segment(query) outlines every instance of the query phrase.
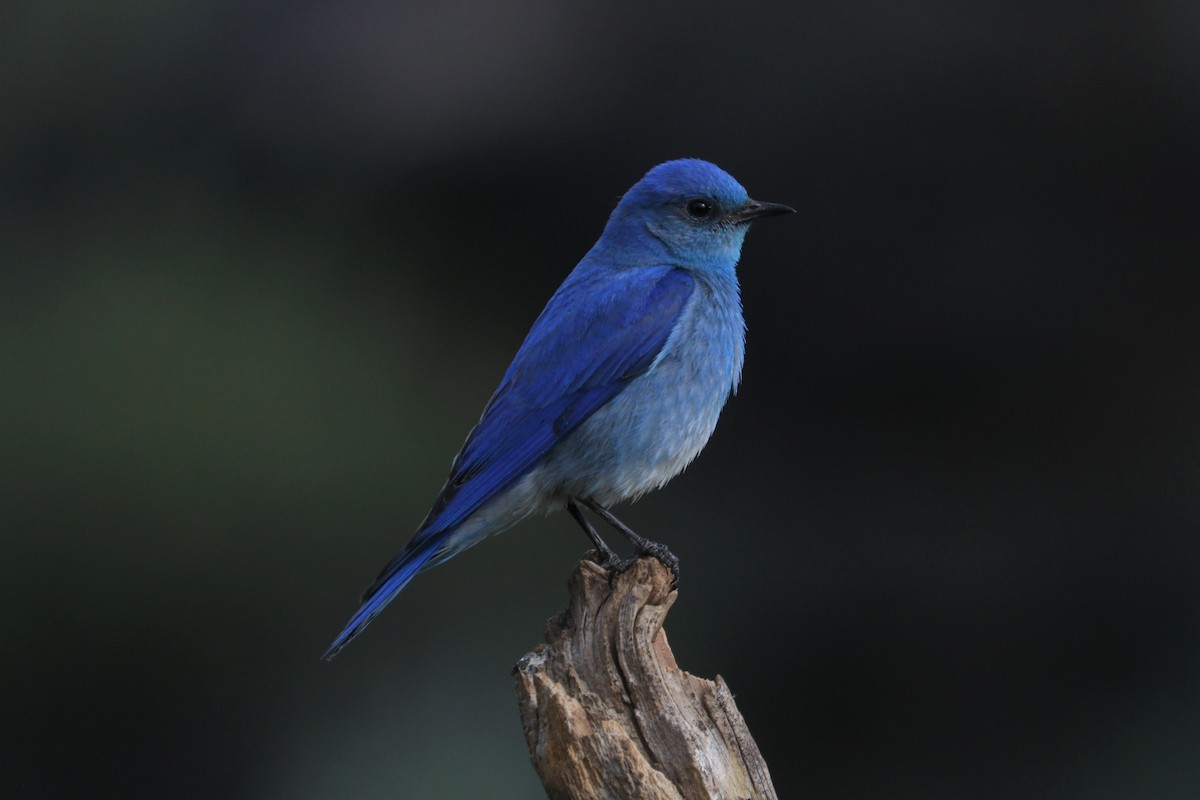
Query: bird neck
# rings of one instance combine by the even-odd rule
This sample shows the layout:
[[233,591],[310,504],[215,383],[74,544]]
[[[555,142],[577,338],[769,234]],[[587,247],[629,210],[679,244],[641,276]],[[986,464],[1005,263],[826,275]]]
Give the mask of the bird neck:
[[618,263],[629,267],[662,265],[668,264],[682,268],[704,278],[713,288],[737,291],[736,267],[745,233],[744,229],[735,229],[728,238],[679,243],[664,235],[654,223],[640,215],[625,215],[617,213],[611,218],[602,235],[588,255],[603,258],[610,263]]
[[602,235],[593,247],[589,255],[605,257],[613,262],[631,266],[652,266],[676,262],[666,243],[652,232],[643,220],[629,217],[621,217],[615,215],[610,220]]

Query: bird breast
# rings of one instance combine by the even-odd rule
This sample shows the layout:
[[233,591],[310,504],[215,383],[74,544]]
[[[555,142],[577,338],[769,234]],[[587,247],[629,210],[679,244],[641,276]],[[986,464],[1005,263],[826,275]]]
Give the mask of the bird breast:
[[645,373],[632,380],[622,392],[595,413],[549,455],[538,478],[549,482],[545,489],[561,498],[587,496],[605,505],[636,497],[661,486],[678,474],[698,455],[714,431],[722,407],[739,382],[744,355],[744,325],[736,282],[726,285],[697,279],[697,286],[660,354]]

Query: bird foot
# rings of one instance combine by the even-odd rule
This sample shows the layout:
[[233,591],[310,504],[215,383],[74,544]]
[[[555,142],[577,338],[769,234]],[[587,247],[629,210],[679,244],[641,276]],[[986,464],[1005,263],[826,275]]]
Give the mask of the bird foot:
[[610,549],[603,550],[597,549],[591,549],[584,556],[605,569],[621,571],[620,565],[624,563],[615,552]]
[[637,554],[605,566],[611,567],[614,575],[622,573],[643,557],[650,556],[656,559],[672,573],[671,589],[678,588],[680,573],[680,563],[678,558],[664,545],[657,543],[651,542],[640,548]]

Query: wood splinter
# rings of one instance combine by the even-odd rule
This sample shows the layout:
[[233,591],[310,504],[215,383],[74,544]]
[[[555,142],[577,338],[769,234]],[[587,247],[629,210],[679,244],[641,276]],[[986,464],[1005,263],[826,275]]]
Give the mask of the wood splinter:
[[653,558],[643,558],[615,577],[592,561],[581,561],[569,581],[570,607],[546,623],[546,641],[520,660],[514,671],[523,730],[535,768],[551,800],[776,800],[767,767],[722,677],[711,681],[680,671],[667,642],[662,622],[677,596],[670,572]]

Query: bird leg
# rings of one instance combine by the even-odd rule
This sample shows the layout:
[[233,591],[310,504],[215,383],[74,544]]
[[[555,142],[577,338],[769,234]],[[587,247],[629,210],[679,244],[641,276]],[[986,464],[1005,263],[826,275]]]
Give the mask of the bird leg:
[[613,567],[619,564],[620,560],[615,552],[606,544],[592,525],[586,518],[574,499],[568,501],[567,508],[570,514],[583,529],[594,544],[600,557],[598,563],[606,567]]
[[[650,555],[657,559],[673,573],[673,586],[678,585],[679,575],[679,559],[665,545],[648,540],[635,532],[608,510],[589,498],[578,498],[581,502],[615,528],[631,542],[637,550],[638,556]],[[627,568],[636,560],[636,556],[616,564],[616,568],[619,573]]]

